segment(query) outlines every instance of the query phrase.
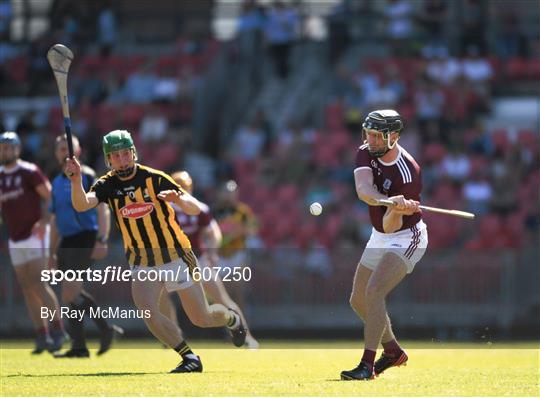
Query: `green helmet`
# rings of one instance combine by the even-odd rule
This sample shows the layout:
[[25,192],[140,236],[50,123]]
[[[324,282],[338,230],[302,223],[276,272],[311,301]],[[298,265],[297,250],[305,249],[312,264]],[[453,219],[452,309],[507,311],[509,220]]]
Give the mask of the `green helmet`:
[[[103,137],[102,143],[105,160],[105,162],[109,168],[111,165],[108,159],[108,155],[113,152],[124,149],[132,149],[135,162],[137,159],[137,155],[133,140],[130,133],[125,130],[115,130],[110,132]],[[122,177],[130,175],[133,170],[133,166],[125,170],[115,170],[118,175]]]
[[110,132],[104,136],[102,141],[103,151],[106,158],[111,153],[119,150],[131,148],[135,149],[134,143],[130,133],[125,130],[115,130]]

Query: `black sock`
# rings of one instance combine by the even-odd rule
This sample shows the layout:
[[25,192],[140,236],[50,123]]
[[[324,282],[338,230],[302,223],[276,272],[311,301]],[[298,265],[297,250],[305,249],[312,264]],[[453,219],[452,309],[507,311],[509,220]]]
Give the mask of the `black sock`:
[[[79,298],[81,299],[80,307],[85,310],[85,314],[89,314],[90,308],[97,309],[97,304],[94,298],[90,294],[83,290],[80,294]],[[105,319],[99,316],[91,317],[101,333],[110,329],[110,327]],[[96,311],[94,312],[97,314],[100,312]]]
[[[70,336],[72,341],[71,346],[72,349],[87,349],[86,344],[84,326],[84,317],[80,320],[76,317],[69,317],[68,321],[70,332]],[[72,303],[69,306],[70,310],[75,310],[80,311],[81,309],[80,305]]]
[[174,348],[174,350],[178,353],[184,358],[189,354],[194,355],[194,354],[190,348],[185,341],[182,341],[179,345]]

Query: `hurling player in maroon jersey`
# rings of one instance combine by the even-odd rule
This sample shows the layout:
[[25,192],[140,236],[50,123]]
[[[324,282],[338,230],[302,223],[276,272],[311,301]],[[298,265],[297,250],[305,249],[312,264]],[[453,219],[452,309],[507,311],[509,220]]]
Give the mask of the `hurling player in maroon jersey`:
[[[66,338],[60,314],[57,297],[49,285],[41,280],[41,271],[45,270],[46,266],[48,228],[47,213],[43,205],[49,201],[51,196],[51,185],[38,166],[20,159],[21,143],[17,134],[13,132],[5,132],[0,135],[0,206],[2,217],[7,225],[9,237],[9,248],[11,260],[18,281],[23,293],[31,320],[36,331],[36,346],[33,353],[38,354],[47,349],[52,352],[59,350]],[[41,316],[41,308],[47,308],[49,316],[53,313],[50,331],[48,321]]]
[[[373,226],[372,233],[356,270],[350,302],[353,309],[364,322],[364,333],[365,347],[363,356],[358,366],[351,370],[341,372],[341,379],[346,380],[369,380],[393,366],[399,366],[407,362],[408,356],[396,341],[385,305],[385,298],[415,266],[425,252],[428,242],[426,225],[422,221],[419,204],[422,185],[420,168],[411,155],[397,143],[403,128],[402,117],[395,110],[377,110],[369,113],[363,124],[364,144],[358,149],[354,173],[356,190],[359,198],[369,205],[370,220]],[[392,207],[382,206],[378,201],[382,199],[389,199],[396,204]],[[382,355],[375,363],[376,351],[381,341],[384,351]]]
[[[195,255],[200,259],[199,261],[201,268],[212,268],[219,265],[219,259],[217,251],[221,244],[222,236],[221,230],[217,222],[212,215],[208,206],[204,204],[204,208],[199,215],[192,216],[188,215],[177,206],[173,205],[178,223],[187,236],[190,242]],[[258,348],[259,344],[256,339],[252,336],[247,323],[243,314],[236,302],[230,297],[218,273],[213,272],[211,278],[202,279],[202,284],[210,302],[218,303],[234,310],[243,318],[247,331],[245,347],[252,349]],[[191,194],[193,193],[193,184],[192,179],[187,171],[178,171],[170,175],[179,186]],[[170,296],[163,291],[160,300],[160,311],[171,319],[177,323],[176,311],[170,299]]]

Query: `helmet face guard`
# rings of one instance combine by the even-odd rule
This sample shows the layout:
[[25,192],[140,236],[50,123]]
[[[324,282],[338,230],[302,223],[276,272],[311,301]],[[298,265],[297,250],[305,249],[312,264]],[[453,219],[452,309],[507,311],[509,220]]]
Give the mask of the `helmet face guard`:
[[[370,112],[362,125],[362,132],[364,143],[368,143],[368,149],[371,155],[377,157],[382,157],[390,150],[395,147],[397,140],[391,141],[391,137],[392,133],[396,133],[400,134],[403,129],[403,123],[400,115],[395,110],[381,110]],[[384,147],[373,148],[369,146],[368,134],[380,134],[385,143]]]
[[114,169],[115,173],[120,177],[126,177],[132,174],[135,166],[134,164],[137,159],[137,153],[131,136],[129,132],[125,130],[114,130],[103,137],[102,143],[105,161],[107,166],[112,169],[112,166],[109,160],[109,155],[114,152],[125,149],[130,149],[132,152],[134,161],[132,166],[122,170],[118,170]]

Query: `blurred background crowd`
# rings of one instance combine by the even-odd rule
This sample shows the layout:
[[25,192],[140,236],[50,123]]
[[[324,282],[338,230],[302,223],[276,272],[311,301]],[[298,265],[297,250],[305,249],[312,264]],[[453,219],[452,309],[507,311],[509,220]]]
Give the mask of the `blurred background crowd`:
[[[339,271],[341,266],[350,271],[371,231],[367,209],[356,197],[352,173],[357,146],[362,145],[361,124],[369,110],[392,107],[402,113],[406,125],[400,142],[422,165],[424,183],[423,204],[476,212],[477,220],[472,223],[455,218],[426,214],[431,249],[451,250],[494,249],[523,250],[538,247],[540,228],[540,34],[540,8],[535,0],[373,0],[313,1],[136,1],[0,0],[0,86],[2,94],[0,120],[2,130],[17,130],[24,143],[23,159],[38,163],[51,178],[58,171],[53,154],[54,137],[64,129],[55,83],[44,54],[57,41],[69,46],[75,55],[68,82],[74,133],[81,139],[84,160],[99,172],[105,171],[100,138],[111,129],[128,129],[134,136],[140,162],[167,171],[186,169],[193,175],[196,195],[211,205],[224,181],[237,180],[241,200],[252,208],[260,226],[247,247],[273,249],[273,262],[294,264],[296,258],[279,250],[292,247],[305,256],[302,263],[321,284],[331,276],[348,283],[353,275]],[[347,248],[354,250],[348,264],[330,261],[336,250]],[[306,210],[312,201],[322,202],[325,211],[317,218]],[[309,284],[290,289],[309,296]],[[284,270],[277,278],[289,278],[292,272]]]

